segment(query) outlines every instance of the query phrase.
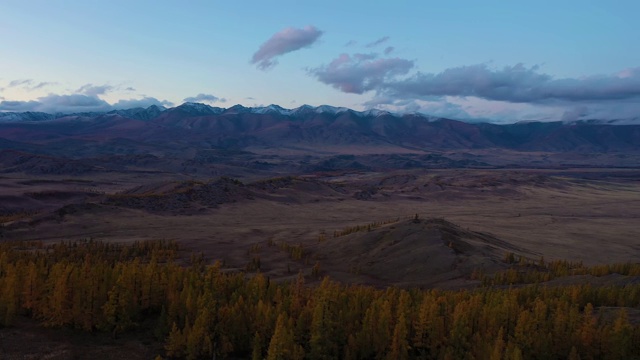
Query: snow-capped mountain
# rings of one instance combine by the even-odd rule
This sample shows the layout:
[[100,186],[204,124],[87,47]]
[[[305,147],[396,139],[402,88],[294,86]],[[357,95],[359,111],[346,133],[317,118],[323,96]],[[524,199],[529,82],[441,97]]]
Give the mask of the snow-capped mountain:
[[259,107],[251,108],[251,112],[257,114],[275,114],[287,116],[292,114],[295,110],[286,109],[281,107],[277,105],[271,104],[271,105],[263,107]]
[[486,123],[472,123],[434,117],[418,113],[396,114],[381,110],[356,111],[343,107],[303,105],[293,109],[286,109],[277,105],[250,107],[236,105],[225,109],[198,103],[186,103],[169,109],[157,106],[112,111],[105,113],[52,114],[32,112],[14,113],[0,112],[0,140],[12,141],[6,148],[16,148],[15,142],[43,144],[64,139],[76,141],[102,142],[109,138],[118,143],[113,147],[119,151],[132,151],[129,147],[137,147],[125,141],[161,143],[198,142],[210,146],[231,147],[266,146],[270,147],[287,146],[298,147],[302,144],[315,144],[319,146],[351,146],[355,145],[375,147],[382,144],[419,149],[436,149],[499,148],[523,151],[640,151],[640,125],[620,122],[582,121],[567,123],[557,122],[530,122],[501,125]]
[[52,114],[40,112],[0,112],[0,122],[25,121],[41,121],[52,120],[58,117],[57,115],[64,116],[61,114]]
[[[315,114],[323,114],[333,116],[348,113],[361,118],[369,117],[374,118],[382,116],[400,117],[405,116],[411,116],[417,118],[422,118],[428,121],[438,121],[439,117],[416,112],[400,114],[378,109],[371,109],[359,111],[343,107],[336,107],[328,105],[312,106],[306,104],[293,109],[289,109],[273,104],[267,106],[247,107],[238,104],[227,108],[215,107],[201,103],[186,102],[178,106],[170,108],[154,105],[144,108],[137,108],[113,110],[106,112],[56,113],[30,112],[0,112],[0,122],[11,122],[18,121],[35,122],[52,120],[68,116],[73,116],[87,118],[103,115],[118,115],[125,118],[148,121],[158,118],[162,114],[171,113],[176,116],[197,117],[220,115],[238,115],[242,114],[273,115],[288,117],[298,117],[311,116]],[[562,121],[566,124],[615,125],[636,125],[640,123],[640,118],[628,119],[602,120],[595,119],[587,120]],[[478,121],[467,121],[471,123],[478,123]]]
[[150,120],[155,118],[167,109],[162,106],[152,105],[147,108],[135,108],[120,110],[114,110],[106,114],[112,114],[121,116],[127,118],[135,119],[140,120]]
[[263,115],[267,114],[283,116],[304,116],[312,114],[319,114],[336,115],[349,112],[359,117],[396,116],[400,116],[383,110],[371,109],[364,111],[358,111],[343,107],[336,107],[328,105],[321,105],[316,107],[306,104],[293,109],[287,109],[275,104],[258,107],[246,107],[238,104],[227,108],[213,107],[209,105],[200,103],[187,102],[172,108],[166,108],[161,106],[153,105],[147,108],[137,108],[113,110],[108,112],[82,113],[60,113],[52,114],[37,112],[0,112],[0,122],[19,121],[43,121],[50,120],[67,116],[75,116],[90,117],[102,115],[118,115],[127,118],[146,121],[154,119],[166,112],[178,113],[184,116],[207,116],[224,114],[228,115],[249,113]]
[[199,103],[187,102],[176,107],[164,110],[175,111],[180,111],[192,115],[200,115],[198,116],[207,115],[213,115],[220,114],[226,110],[224,108],[214,107],[205,104]]
[[327,105],[323,105],[316,107],[314,111],[317,113],[323,113],[336,114],[344,112],[351,111],[350,109],[343,107],[335,107]]

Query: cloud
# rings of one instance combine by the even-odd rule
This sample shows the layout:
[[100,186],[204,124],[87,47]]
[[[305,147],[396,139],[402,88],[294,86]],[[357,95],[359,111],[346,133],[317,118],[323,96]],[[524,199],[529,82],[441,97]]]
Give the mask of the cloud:
[[8,87],[14,87],[23,86],[23,85],[30,86],[32,83],[33,85],[33,80],[29,79],[20,79],[18,80],[14,80],[9,83]]
[[0,111],[6,111],[21,112],[32,111],[52,113],[69,113],[92,112],[105,112],[117,109],[125,109],[137,107],[147,107],[152,105],[165,106],[172,106],[173,104],[167,101],[161,101],[152,97],[146,97],[139,99],[120,100],[116,103],[112,105],[101,99],[96,96],[91,96],[83,94],[60,95],[56,94],[50,94],[46,96],[37,98],[37,100],[21,101],[9,101],[5,100],[0,102]]
[[[556,118],[565,121],[601,119],[610,120],[634,120],[628,123],[633,123],[638,124],[640,120],[640,103],[637,101],[619,101],[617,102],[598,102],[585,104],[567,108],[565,107],[561,117]],[[624,123],[619,121],[618,123]]]
[[114,86],[107,84],[99,85],[95,85],[91,83],[87,83],[76,90],[75,93],[78,93],[90,96],[95,96],[104,95],[108,93],[116,91],[129,92],[134,92],[137,90],[130,86],[125,87],[122,84]]
[[466,111],[463,105],[451,102],[446,99],[441,99],[432,101],[428,101],[416,99],[394,99],[382,97],[376,97],[362,104],[368,109],[379,109],[399,113],[423,113],[433,116],[453,119],[466,120],[473,119],[473,116]]
[[355,46],[357,43],[357,41],[353,40],[351,40],[344,44],[346,45],[343,46],[348,47]]
[[78,89],[77,88],[76,93],[78,93],[90,96],[94,96],[103,95],[115,89],[113,88],[115,87],[108,85],[94,85],[89,83],[82,86]]
[[374,47],[376,46],[384,43],[389,40],[389,36],[385,36],[383,37],[378,39],[373,42],[369,43],[365,45],[368,48]]
[[364,61],[376,59],[379,56],[375,53],[371,53],[367,54],[361,53],[355,53],[354,55],[353,53],[353,58],[358,61]]
[[37,107],[41,104],[37,101],[32,100],[30,101],[17,101],[5,100],[0,103],[0,111],[26,112],[27,111],[37,111]]
[[320,81],[344,92],[360,94],[372,90],[380,89],[382,87],[395,76],[407,74],[412,69],[414,65],[413,61],[397,58],[379,58],[374,54],[355,54],[351,56],[347,54],[342,54],[327,65],[308,70],[309,74],[315,77]]
[[476,120],[476,117],[469,113],[465,106],[448,101],[445,99],[433,102],[427,101],[411,100],[407,105],[412,107],[414,112],[424,113],[433,116],[452,119],[471,120]]
[[111,110],[110,104],[98,98],[79,94],[65,95],[49,94],[36,100],[22,101],[2,101],[0,104],[0,111],[14,111],[18,112],[29,111],[34,111],[54,113],[61,112],[82,112],[105,111]]
[[482,64],[450,68],[438,73],[410,72],[414,67],[413,61],[397,58],[378,58],[376,54],[343,54],[328,64],[307,71],[318,80],[343,92],[361,94],[371,91],[375,96],[363,104],[367,108],[378,108],[396,112],[417,111],[466,120],[477,120],[506,123],[522,120],[538,120],[542,121],[559,120],[612,119],[619,120],[640,119],[640,67],[629,68],[609,75],[598,75],[575,78],[556,78],[541,71],[539,66],[527,67],[521,64],[494,69]]
[[535,66],[528,68],[521,64],[505,67],[499,70],[491,70],[484,64],[480,64],[447,69],[440,73],[418,73],[407,79],[383,83],[378,89],[398,97],[447,96],[474,96],[482,99],[520,103],[578,102],[587,101],[601,101],[640,98],[640,68],[628,69],[617,74],[605,76],[593,76],[576,79],[572,78],[556,79],[549,75],[539,72],[539,67]]
[[142,108],[146,108],[153,105],[157,106],[166,107],[170,107],[174,105],[172,102],[165,100],[159,100],[153,97],[148,97],[146,96],[140,99],[134,99],[120,100],[112,105],[112,109],[121,109]]
[[39,89],[43,88],[47,86],[59,84],[56,82],[41,82],[29,88],[30,91]]
[[207,102],[211,103],[220,102],[226,102],[226,99],[217,97],[211,94],[205,94],[201,93],[193,97],[188,97],[183,100],[183,102]]
[[35,83],[34,80],[30,79],[17,79],[19,80],[14,80],[9,83],[8,87],[21,87],[28,91],[31,91],[43,88],[47,86],[59,84],[55,82],[43,82]]
[[398,99],[382,96],[376,96],[363,104],[368,109],[374,108],[399,113],[408,113],[417,112],[437,117],[453,119],[471,122],[512,123],[523,120],[558,121],[564,112],[564,106],[540,106],[535,104],[513,103],[486,100],[473,97],[455,97],[447,96],[439,98],[423,99]]
[[588,115],[589,112],[587,107],[585,106],[579,106],[565,111],[561,117],[562,121],[574,121],[579,119],[584,116]]
[[395,50],[395,48],[391,46],[385,48],[384,53],[386,55],[388,55]]
[[396,99],[426,99],[446,96],[467,97],[475,97],[487,100],[515,103],[535,103],[542,104],[611,101],[640,99],[640,68],[629,68],[612,75],[602,75],[579,78],[567,78],[555,79],[550,75],[540,72],[538,66],[525,67],[522,63],[496,70],[491,69],[485,64],[449,68],[439,73],[425,73],[419,72],[407,78],[398,79],[398,75],[406,75],[413,66],[413,61],[397,58],[378,59],[374,54],[356,54],[352,56],[343,54],[328,65],[310,70],[310,74],[316,77],[322,82],[348,93],[361,93],[372,90],[381,95]]
[[261,70],[267,70],[273,67],[277,64],[277,57],[310,46],[318,40],[323,33],[314,26],[307,26],[301,29],[290,27],[286,28],[275,34],[271,38],[261,45],[257,52],[254,53],[251,60],[251,64],[257,64],[257,68]]

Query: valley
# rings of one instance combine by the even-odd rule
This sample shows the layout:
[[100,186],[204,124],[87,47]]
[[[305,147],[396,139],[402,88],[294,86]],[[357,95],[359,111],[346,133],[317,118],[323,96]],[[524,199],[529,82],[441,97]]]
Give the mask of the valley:
[[[637,220],[640,216],[640,127],[594,123],[521,123],[510,125],[469,124],[415,114],[402,116],[380,111],[358,112],[344,108],[303,106],[289,110],[273,105],[261,108],[216,108],[201,104],[188,103],[169,109],[154,107],[90,114],[53,115],[33,113],[4,114],[0,126],[0,200],[3,240],[72,241],[89,238],[112,243],[162,239],[179,241],[186,251],[202,252],[210,262],[220,261],[231,270],[241,271],[260,253],[260,271],[276,279],[289,279],[302,270],[308,274],[316,263],[335,279],[381,286],[448,286],[468,277],[474,266],[448,265],[448,269],[429,270],[430,252],[406,260],[401,254],[421,247],[419,240],[402,242],[404,230],[431,238],[433,230],[412,228],[404,223],[415,216],[447,222],[445,233],[456,227],[467,232],[458,239],[485,233],[501,244],[471,246],[473,252],[456,254],[456,260],[499,270],[502,255],[509,250],[533,258],[564,259],[592,264],[639,261]],[[326,249],[345,248],[340,253],[361,253],[383,241],[395,242],[403,251],[368,260],[337,256]],[[345,228],[392,220],[396,221],[371,231],[386,234],[372,243],[354,234],[333,239],[332,234]],[[271,243],[303,247],[304,259],[293,261]],[[384,261],[384,257],[401,259],[416,275],[409,280],[395,261]],[[338,265],[352,262],[351,271]],[[395,274],[383,279],[373,273]]]
[[[263,279],[285,289],[302,279],[311,292],[329,285],[376,291],[442,291],[455,297],[468,291],[502,291],[506,286],[527,289],[527,284],[540,283],[550,288],[571,289],[609,288],[625,289],[639,283],[635,268],[640,261],[640,153],[637,126],[618,127],[598,124],[515,124],[508,128],[458,123],[452,120],[412,119],[413,125],[400,130],[391,114],[368,114],[332,109],[295,116],[280,109],[216,109],[183,105],[181,110],[144,109],[123,114],[89,114],[56,118],[0,121],[0,244],[21,244],[17,248],[72,245],[71,249],[100,244],[134,248],[148,244],[175,244],[171,261],[162,262],[163,271],[192,270],[194,261],[208,269],[219,268],[227,282],[239,275],[248,284]],[[24,317],[17,318],[15,327],[0,331],[0,347],[17,355],[23,351],[6,344],[34,338],[34,354],[44,354],[53,345],[63,359],[83,351],[97,358],[108,358],[107,353],[127,350],[129,355],[144,358],[159,353],[176,354],[162,340],[171,338],[168,327],[152,336],[146,323],[122,325],[129,332],[122,339],[99,332],[91,339],[71,329],[64,338]],[[613,303],[601,302],[597,311],[615,318],[616,308]],[[635,307],[622,303],[633,325],[638,328]],[[199,111],[198,116],[175,112],[183,110]],[[235,353],[221,348],[204,353]],[[188,320],[176,318],[187,330]],[[71,318],[54,324],[73,324]],[[147,310],[157,315],[158,307]]]
[[[492,269],[509,250],[532,258],[563,259],[583,262],[590,265],[639,261],[637,220],[640,216],[640,187],[637,170],[577,169],[556,170],[498,169],[423,169],[386,172],[356,172],[311,174],[243,182],[228,178],[158,181],[158,175],[86,180],[25,178],[16,175],[3,177],[3,207],[13,203],[13,210],[6,210],[5,219],[16,218],[4,223],[3,240],[73,241],[90,238],[98,241],[123,242],[163,239],[178,241],[187,251],[201,252],[212,262],[219,260],[228,268],[242,271],[258,252],[251,253],[251,247],[259,247],[260,271],[276,279],[292,278],[300,269],[309,273],[317,261],[326,273],[339,280],[378,285],[399,285],[426,286],[438,283],[430,278],[429,255],[402,260],[410,267],[417,266],[421,275],[406,283],[400,268],[392,261],[380,261],[373,273],[401,272],[385,280],[354,276],[343,268],[333,269],[336,264],[350,263],[357,260],[329,254],[328,249],[345,247],[345,252],[365,252],[367,247],[356,234],[334,238],[334,233],[346,228],[378,222],[393,221],[374,229],[370,233],[388,232],[386,241],[396,242],[408,252],[413,252],[421,243],[405,242],[401,231],[388,231],[392,227],[407,227],[416,214],[422,219],[440,219],[466,231],[487,234],[501,242],[479,262]],[[279,248],[268,243],[301,246],[306,255],[296,262]],[[449,279],[465,278],[474,268],[470,266]],[[463,256],[474,258],[475,252]]]

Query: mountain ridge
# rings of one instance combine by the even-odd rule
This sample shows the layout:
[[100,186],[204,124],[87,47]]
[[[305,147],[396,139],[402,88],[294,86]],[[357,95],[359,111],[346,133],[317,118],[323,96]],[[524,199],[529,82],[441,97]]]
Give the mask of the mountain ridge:
[[[290,110],[276,105],[254,108],[235,105],[225,109],[198,103],[185,103],[172,108],[154,106],[97,113],[53,114],[29,112],[21,113],[0,113],[0,148],[11,149],[13,145],[28,148],[25,144],[49,147],[65,144],[69,150],[83,152],[89,145],[111,154],[142,153],[135,147],[152,145],[156,148],[174,153],[194,149],[221,148],[244,149],[291,149],[304,152],[326,151],[337,153],[349,153],[354,147],[367,148],[368,153],[390,151],[432,151],[466,149],[502,149],[518,151],[579,152],[585,153],[604,152],[640,152],[640,124],[617,124],[579,121],[575,122],[521,122],[510,124],[472,123],[415,113],[397,114],[379,110],[356,111],[351,109],[326,105],[316,107],[305,105]],[[84,148],[73,148],[81,143]]]
[[[145,120],[151,120],[163,113],[179,111],[185,115],[196,116],[250,113],[263,115],[274,114],[285,116],[298,116],[313,113],[319,114],[324,113],[335,115],[341,113],[350,112],[361,117],[368,117],[387,116],[400,117],[412,115],[432,120],[446,119],[454,120],[446,117],[440,117],[418,112],[393,112],[374,108],[360,111],[344,107],[336,107],[326,104],[315,106],[305,104],[298,107],[289,109],[275,104],[271,104],[266,106],[248,107],[238,104],[226,108],[213,106],[202,103],[192,102],[186,102],[173,107],[165,107],[161,105],[151,105],[147,107],[138,107],[122,109],[116,109],[105,111],[83,112],[44,112],[32,111],[20,112],[0,111],[0,122],[21,121],[46,121],[71,116],[93,117],[103,115],[118,115],[132,119]],[[640,117],[631,119],[617,119],[601,120],[597,119],[571,120],[552,120],[548,121],[536,120],[524,120],[511,123],[495,123],[490,121],[466,120],[455,119],[457,121],[475,124],[486,123],[497,125],[504,125],[534,123],[552,123],[559,122],[566,124],[613,125],[640,125]]]

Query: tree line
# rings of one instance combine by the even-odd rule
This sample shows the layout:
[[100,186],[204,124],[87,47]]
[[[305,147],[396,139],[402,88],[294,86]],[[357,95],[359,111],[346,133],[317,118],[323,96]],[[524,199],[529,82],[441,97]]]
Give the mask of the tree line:
[[174,242],[159,241],[118,244],[85,241],[50,245],[12,242],[0,243],[0,324],[10,327],[17,316],[29,316],[51,327],[69,327],[88,332],[109,332],[114,336],[125,336],[130,331],[150,331],[164,344],[163,357],[195,359],[206,358],[301,359],[556,359],[640,359],[640,327],[629,320],[628,310],[640,307],[640,284],[600,287],[585,285],[554,287],[536,284],[509,288],[486,287],[455,291],[388,288],[384,289],[339,283],[326,278],[318,286],[308,287],[301,273],[294,282],[278,283],[260,274],[228,273],[218,264],[208,265],[202,256],[192,255],[188,264],[179,264],[180,250]]

